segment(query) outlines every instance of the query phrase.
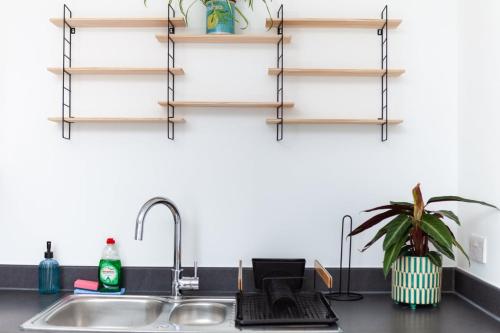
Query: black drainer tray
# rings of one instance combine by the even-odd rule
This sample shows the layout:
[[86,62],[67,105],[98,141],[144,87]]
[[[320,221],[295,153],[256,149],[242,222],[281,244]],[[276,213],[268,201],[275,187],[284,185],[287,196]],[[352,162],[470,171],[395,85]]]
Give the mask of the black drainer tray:
[[237,293],[237,307],[236,324],[241,326],[260,325],[322,325],[327,326],[334,325],[338,319],[325,297],[319,292],[300,292],[295,294],[296,302],[298,306],[298,311],[294,312],[275,314],[270,308],[267,295],[263,293]]

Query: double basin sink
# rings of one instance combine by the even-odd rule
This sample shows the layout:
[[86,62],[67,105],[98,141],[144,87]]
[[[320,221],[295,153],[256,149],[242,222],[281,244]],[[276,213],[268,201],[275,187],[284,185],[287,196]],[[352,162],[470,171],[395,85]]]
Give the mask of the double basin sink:
[[234,324],[235,312],[235,298],[204,298],[198,297],[177,299],[151,296],[105,296],[83,295],[71,295],[64,298],[46,310],[21,325],[22,330],[56,331],[119,332],[219,332],[238,331]]

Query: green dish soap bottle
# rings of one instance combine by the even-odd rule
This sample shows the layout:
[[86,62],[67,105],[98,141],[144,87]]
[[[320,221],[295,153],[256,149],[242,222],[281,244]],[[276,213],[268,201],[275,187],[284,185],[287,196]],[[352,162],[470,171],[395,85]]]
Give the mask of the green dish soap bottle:
[[98,282],[99,280],[99,290],[103,292],[116,292],[121,290],[122,275],[121,268],[121,263],[118,251],[115,244],[115,240],[112,238],[108,238],[106,242],[106,246],[103,251],[101,259],[99,263]]

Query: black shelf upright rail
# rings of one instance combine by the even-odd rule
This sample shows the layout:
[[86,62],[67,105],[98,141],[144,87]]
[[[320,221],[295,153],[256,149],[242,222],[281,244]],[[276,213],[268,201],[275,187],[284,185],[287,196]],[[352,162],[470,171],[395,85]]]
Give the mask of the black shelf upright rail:
[[175,75],[171,69],[175,67],[175,43],[171,36],[173,34],[175,34],[175,27],[171,20],[175,15],[175,10],[169,3],[168,8],[168,30],[167,34],[168,40],[167,44],[168,60],[168,64],[167,81],[168,85],[167,98],[168,108],[167,131],[168,139],[174,140],[175,134],[175,124],[172,120],[175,116],[175,106],[170,103],[175,101]]
[[276,125],[276,137],[277,141],[283,141],[283,125],[284,95],[284,36],[283,3],[279,9],[277,15],[279,20],[279,24],[277,28],[277,33],[280,38],[277,44],[277,67],[280,70],[277,76],[277,90],[276,92],[278,105],[276,109],[276,117],[279,121]]
[[62,88],[62,138],[69,140],[71,139],[71,122],[66,119],[72,118],[72,75],[67,69],[72,67],[72,36],[77,30],[69,24],[68,19],[72,19],[72,12],[66,4],[64,4],[63,11],[63,56],[62,77],[63,81]]
[[378,29],[378,33],[381,37],[381,68],[383,71],[381,78],[381,114],[379,119],[384,121],[381,125],[381,141],[383,142],[387,141],[388,137],[388,29],[388,6],[386,5],[381,13],[381,18],[384,22],[382,28]]

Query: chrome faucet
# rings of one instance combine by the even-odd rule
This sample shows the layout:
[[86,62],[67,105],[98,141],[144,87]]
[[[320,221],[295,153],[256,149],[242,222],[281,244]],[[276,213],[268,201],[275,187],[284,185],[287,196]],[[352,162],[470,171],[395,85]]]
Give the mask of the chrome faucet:
[[142,241],[143,237],[144,224],[144,220],[149,210],[154,206],[158,204],[163,204],[169,209],[173,216],[174,222],[174,266],[172,270],[172,296],[175,298],[180,298],[182,290],[199,290],[199,279],[197,276],[197,263],[194,264],[194,277],[182,277],[181,258],[181,218],[178,209],[172,201],[166,198],[160,197],[156,197],[147,201],[140,210],[136,220],[135,239]]

